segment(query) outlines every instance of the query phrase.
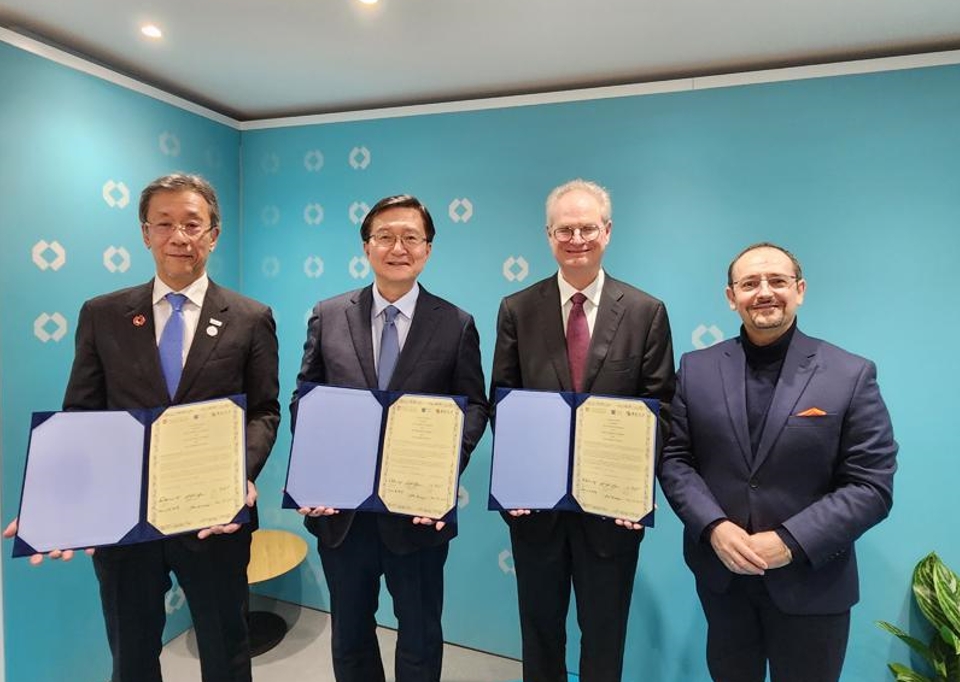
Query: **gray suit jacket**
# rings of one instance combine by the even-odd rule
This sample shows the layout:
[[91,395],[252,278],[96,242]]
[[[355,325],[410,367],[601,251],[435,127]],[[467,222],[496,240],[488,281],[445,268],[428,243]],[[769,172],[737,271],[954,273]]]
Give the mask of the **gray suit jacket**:
[[[661,443],[666,433],[668,409],[675,385],[671,332],[664,304],[646,293],[607,275],[590,343],[583,392],[604,395],[652,398],[660,401]],[[497,387],[558,391],[573,391],[567,356],[558,282],[554,275],[502,300],[498,317],[496,346],[493,366],[491,398]],[[643,534],[617,526],[611,521],[585,515],[583,520],[589,527],[588,537],[601,556],[616,552],[637,543]],[[558,518],[559,514],[542,512],[524,518],[519,523],[504,517],[531,541],[547,537]]]
[[[246,394],[246,438],[248,479],[254,480],[264,465],[274,443],[279,422],[278,347],[274,320],[267,306],[210,282],[200,314],[198,328],[188,354],[176,395],[170,400],[160,365],[153,315],[152,282],[100,296],[86,302],[81,309],[77,325],[75,356],[63,403],[63,410],[119,410],[151,408],[218,398],[236,394]],[[213,337],[205,332],[211,318],[222,322]]]
[[[487,405],[477,329],[471,316],[448,302],[431,294],[421,286],[412,323],[388,387],[392,391],[465,396],[468,401],[463,434],[461,467],[465,467],[472,451],[482,435],[487,423]],[[378,385],[374,361],[371,322],[373,300],[371,286],[316,303],[309,323],[298,383],[308,382],[352,388],[376,389]],[[440,532],[429,526],[414,526],[408,517],[380,514],[378,518],[382,538],[393,551],[403,553],[445,542],[457,534],[456,524],[449,524]],[[354,517],[354,512],[342,511],[337,515],[319,518],[306,517],[305,526],[328,546],[336,547],[344,541]],[[291,406],[295,421],[297,396],[295,392]]]

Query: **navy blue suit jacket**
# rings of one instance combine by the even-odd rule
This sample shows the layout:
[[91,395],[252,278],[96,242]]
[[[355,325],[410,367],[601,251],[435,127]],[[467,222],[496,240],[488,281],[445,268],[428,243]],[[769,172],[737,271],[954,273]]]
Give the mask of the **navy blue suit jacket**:
[[[659,474],[661,487],[685,527],[684,558],[700,584],[718,593],[727,590],[733,575],[717,557],[704,532],[710,524],[725,518],[752,532],[785,528],[806,554],[783,568],[766,571],[764,579],[773,600],[783,612],[797,614],[830,614],[847,610],[860,598],[854,541],[890,513],[897,450],[889,415],[878,389],[875,364],[827,343],[796,331],[790,343],[755,457],[751,453],[745,397],[745,355],[739,338],[682,356],[678,389],[672,404],[672,434],[663,452]],[[824,411],[823,415],[802,416],[807,411]]]
[[[467,396],[468,402],[463,431],[461,468],[466,466],[469,456],[485,430],[488,412],[477,329],[471,316],[448,302],[429,293],[421,286],[412,322],[387,390],[430,394]],[[310,319],[298,381],[354,388],[376,389],[378,385],[374,360],[371,321],[373,301],[371,286],[318,302]],[[457,533],[457,524],[448,524],[439,532],[431,526],[414,525],[409,517],[379,514],[378,522],[383,540],[396,553],[408,553],[420,547],[432,546],[451,540]],[[305,519],[305,526],[327,546],[336,547],[345,539],[354,518],[354,512],[343,510],[337,515]],[[294,425],[297,396],[295,392],[291,406]]]

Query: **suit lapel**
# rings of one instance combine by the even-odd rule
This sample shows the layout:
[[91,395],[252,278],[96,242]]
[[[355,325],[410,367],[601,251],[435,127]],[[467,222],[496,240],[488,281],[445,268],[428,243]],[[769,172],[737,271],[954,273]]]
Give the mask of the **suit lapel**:
[[130,343],[128,355],[145,384],[150,387],[153,393],[157,396],[156,405],[166,404],[169,400],[165,382],[160,364],[158,351],[152,299],[153,285],[152,281],[131,290],[122,322],[123,337],[128,338]]
[[346,317],[352,341],[365,379],[369,388],[378,388],[373,351],[371,319],[373,298],[371,285],[359,291],[353,301],[353,305],[346,309]]
[[410,328],[389,383],[389,390],[396,390],[398,386],[402,386],[407,378],[416,367],[425,350],[429,345],[429,340],[436,327],[439,316],[440,299],[429,293],[421,286]]
[[559,286],[555,275],[545,281],[540,291],[542,300],[534,313],[536,320],[535,328],[541,330],[547,356],[551,359],[556,372],[559,386],[561,391],[574,391],[572,381],[567,353],[560,298]]
[[754,462],[753,471],[757,470],[769,454],[773,446],[787,422],[814,373],[816,366],[815,360],[817,345],[813,340],[796,330],[789,346],[775,390],[761,436],[756,458]]
[[603,287],[594,327],[589,346],[583,384],[583,392],[589,392],[594,380],[598,373],[608,353],[610,346],[620,324],[625,308],[622,300],[624,293],[617,281],[608,276]]
[[[196,380],[210,355],[225,333],[229,333],[231,318],[228,305],[218,285],[210,281],[206,292],[195,332],[184,366],[180,381],[174,399],[175,404],[183,401]],[[214,321],[222,323],[217,325]]]
[[752,459],[746,404],[746,392],[745,357],[740,341],[727,345],[720,359],[720,371],[723,393],[729,417],[746,465],[749,467]]

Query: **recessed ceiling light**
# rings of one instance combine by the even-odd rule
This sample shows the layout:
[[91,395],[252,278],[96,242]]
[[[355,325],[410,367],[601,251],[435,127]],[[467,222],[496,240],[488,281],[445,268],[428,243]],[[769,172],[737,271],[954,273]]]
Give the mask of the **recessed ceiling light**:
[[370,5],[375,4],[379,1],[377,0],[359,0],[362,4],[366,4]]
[[162,37],[162,32],[159,27],[153,24],[146,24],[141,27],[141,33],[149,38],[158,39]]

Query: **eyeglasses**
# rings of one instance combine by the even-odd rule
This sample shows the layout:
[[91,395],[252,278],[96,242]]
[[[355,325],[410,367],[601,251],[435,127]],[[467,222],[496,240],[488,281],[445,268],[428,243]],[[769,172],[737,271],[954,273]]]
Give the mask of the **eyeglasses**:
[[409,233],[409,234],[396,235],[389,232],[379,232],[370,236],[368,241],[380,248],[389,249],[393,248],[398,240],[406,249],[415,249],[428,241],[426,237],[422,235]]
[[750,293],[758,291],[765,281],[770,290],[779,292],[788,289],[798,278],[794,275],[785,275],[775,274],[758,277],[748,277],[731,283],[731,287],[735,288],[744,293]]
[[213,226],[206,226],[202,221],[196,220],[190,220],[182,223],[178,223],[170,221],[162,221],[154,223],[144,222],[143,224],[154,231],[158,236],[167,237],[171,236],[175,231],[181,231],[190,238],[195,239],[212,230]]
[[577,227],[559,227],[554,229],[550,232],[551,236],[559,242],[570,242],[573,238],[574,234],[578,234],[582,241],[587,242],[596,240],[599,236],[603,227],[596,225],[585,225]]

